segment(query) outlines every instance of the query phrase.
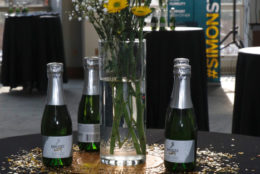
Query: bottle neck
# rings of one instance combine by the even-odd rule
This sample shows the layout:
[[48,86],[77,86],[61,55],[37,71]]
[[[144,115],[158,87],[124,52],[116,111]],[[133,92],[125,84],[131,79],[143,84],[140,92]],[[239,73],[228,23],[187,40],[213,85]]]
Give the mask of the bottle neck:
[[157,15],[155,11],[152,13],[152,17],[156,17]]
[[48,82],[47,99],[47,105],[64,105],[63,87],[62,85],[63,83],[62,78],[62,74],[60,73],[56,73],[52,74],[48,74]]
[[191,100],[190,87],[190,76],[181,76],[175,75],[174,78],[174,82],[170,105],[171,108],[182,109],[186,109],[193,108],[193,105]]
[[164,18],[165,14],[165,12],[162,8],[161,12],[161,16],[163,16]]
[[85,68],[84,69],[84,81],[83,94],[86,95],[99,95],[99,73],[98,69],[94,68],[89,69]]

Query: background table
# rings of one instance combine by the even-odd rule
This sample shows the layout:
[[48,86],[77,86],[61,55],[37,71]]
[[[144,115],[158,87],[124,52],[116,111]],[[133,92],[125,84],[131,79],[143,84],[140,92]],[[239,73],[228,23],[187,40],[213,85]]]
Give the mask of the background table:
[[[253,137],[241,135],[226,134],[216,133],[202,132],[198,132],[198,147],[201,149],[212,147],[213,151],[234,154],[236,154],[235,158],[233,158],[229,161],[230,165],[233,162],[239,163],[240,170],[239,173],[260,173],[260,164],[259,166],[260,160],[259,156],[260,154],[260,137]],[[0,139],[0,165],[4,161],[6,161],[5,157],[10,155],[15,154],[20,150],[29,150],[36,147],[41,147],[42,140],[40,134],[34,134],[30,135]],[[150,144],[155,143],[164,144],[164,130],[159,130],[151,129],[147,131],[147,143]],[[76,137],[74,133],[74,141]]]
[[[29,14],[14,16],[8,16],[5,20],[5,24],[3,42],[3,52],[2,73],[2,77],[1,79],[4,86],[9,86],[12,88],[19,86],[23,86],[25,88],[36,88],[42,91],[46,91],[47,85],[46,64],[50,62],[62,62],[66,68],[64,50],[62,30],[60,18],[57,14],[49,13],[31,13]],[[64,79],[66,83],[66,69],[65,67]]]
[[197,120],[199,130],[209,131],[208,112],[207,87],[205,41],[204,32],[202,28],[182,27],[177,27],[175,31],[159,31],[151,32],[146,34],[147,46],[147,118],[147,124],[148,128],[164,128],[166,111],[169,104],[174,80],[173,79],[173,60],[178,57],[182,57],[189,58],[191,66],[191,94]]
[[260,72],[260,47],[251,47],[247,48],[239,49],[236,71],[235,97],[234,103],[233,120],[232,132],[234,133],[245,134],[249,135],[260,136],[260,80],[259,76]]

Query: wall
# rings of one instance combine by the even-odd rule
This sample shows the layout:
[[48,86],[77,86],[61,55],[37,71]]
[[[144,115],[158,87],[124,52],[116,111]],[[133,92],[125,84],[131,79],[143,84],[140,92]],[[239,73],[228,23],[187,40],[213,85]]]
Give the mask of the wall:
[[84,21],[83,24],[82,28],[83,32],[83,38],[82,42],[83,48],[83,55],[86,56],[98,56],[98,40],[99,38],[94,28],[90,22]]
[[52,0],[51,3],[52,11],[54,11],[60,13],[62,25],[63,33],[64,44],[65,58],[68,71],[68,76],[73,78],[76,77],[82,77],[82,56],[83,58],[82,49],[82,23],[78,21],[75,19],[71,21],[68,20],[68,16],[67,11],[71,11],[72,7],[71,0]]
[[248,2],[250,10],[250,23],[260,23],[260,1],[258,0],[248,0]]
[[85,21],[79,22],[78,20],[74,19],[71,21],[68,20],[68,16],[67,12],[72,10],[72,5],[71,0],[52,0],[51,3],[52,10],[61,14],[62,25],[63,27],[64,46],[67,66],[68,72],[69,77],[76,78],[83,76],[82,69],[82,58],[86,56],[97,56],[98,42],[98,37],[95,30],[89,22]]
[[68,18],[68,14],[64,13],[67,11],[70,11],[72,7],[71,2],[71,0],[63,0],[62,3],[62,19],[63,29],[64,41],[64,45],[66,57],[67,66],[70,67],[79,67],[81,66],[82,54],[82,45],[81,41],[82,37],[82,31],[81,26],[82,26],[81,22],[80,22],[76,20],[69,21]]

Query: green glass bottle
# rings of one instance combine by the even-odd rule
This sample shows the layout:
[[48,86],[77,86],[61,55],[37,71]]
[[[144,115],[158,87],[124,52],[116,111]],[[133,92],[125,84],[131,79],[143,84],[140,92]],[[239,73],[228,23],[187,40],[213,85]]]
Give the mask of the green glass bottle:
[[99,70],[98,66],[99,59],[96,57],[87,57],[83,59],[84,73],[84,81],[83,94],[79,105],[78,114],[78,143],[80,150],[90,152],[95,151],[99,151],[100,147],[100,125],[99,102]]
[[9,6],[8,13],[11,14],[15,12],[13,5],[13,3],[11,2],[9,2]]
[[22,12],[22,8],[20,3],[18,1],[16,4],[16,13],[18,13],[18,14]]
[[158,26],[158,18],[157,11],[154,7],[153,10],[151,21],[151,29],[152,31],[156,31]]
[[175,8],[172,7],[170,11],[170,13],[169,26],[171,30],[175,30],[175,24],[176,26],[175,22],[176,24],[175,17],[175,13],[174,15]]
[[160,26],[159,31],[166,31],[166,16],[164,15],[166,15],[164,10],[165,9],[161,8],[160,17]]
[[197,126],[190,93],[190,80],[191,70],[190,65],[186,64],[175,64],[174,69],[174,83],[172,95],[170,104],[166,114],[165,135],[165,146],[164,161],[165,167],[168,172],[186,172],[193,171],[196,166],[196,155],[197,133]]
[[48,83],[47,96],[47,103],[45,107],[41,123],[41,134],[43,138],[43,145],[42,160],[44,165],[48,167],[60,167],[67,166],[71,165],[72,161],[72,123],[67,107],[64,102],[62,83],[62,79],[63,65],[62,63],[48,63],[47,66]]

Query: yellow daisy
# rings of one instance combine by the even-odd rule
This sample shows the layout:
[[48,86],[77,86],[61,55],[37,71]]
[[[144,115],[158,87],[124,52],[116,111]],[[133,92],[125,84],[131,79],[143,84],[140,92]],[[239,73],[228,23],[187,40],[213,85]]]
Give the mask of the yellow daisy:
[[151,9],[149,7],[145,6],[136,6],[138,7],[134,7],[131,9],[133,14],[136,16],[143,17],[149,14],[150,12],[151,14]]
[[104,7],[107,8],[108,12],[111,13],[115,13],[120,12],[120,11],[128,6],[128,1],[126,0],[109,0],[107,4],[104,4]]

